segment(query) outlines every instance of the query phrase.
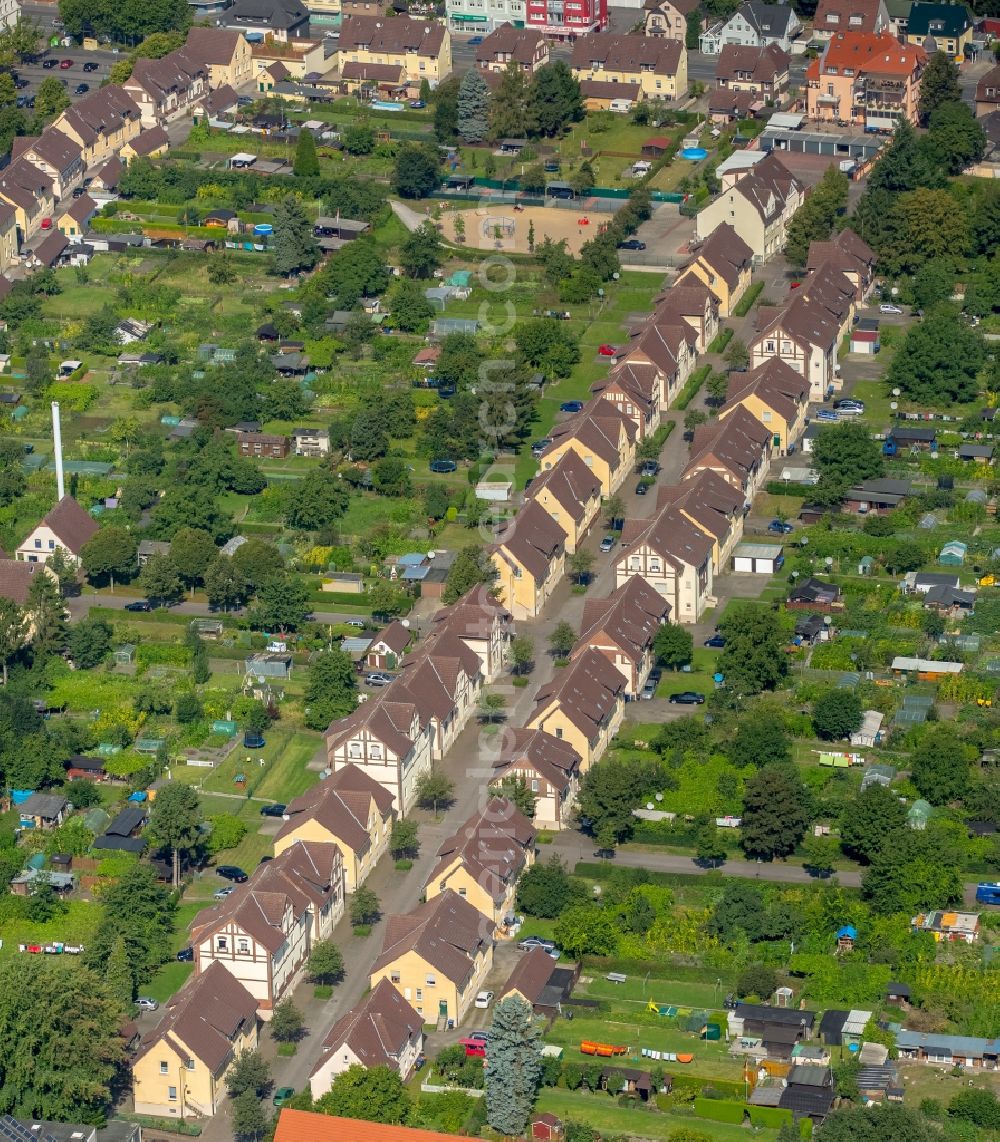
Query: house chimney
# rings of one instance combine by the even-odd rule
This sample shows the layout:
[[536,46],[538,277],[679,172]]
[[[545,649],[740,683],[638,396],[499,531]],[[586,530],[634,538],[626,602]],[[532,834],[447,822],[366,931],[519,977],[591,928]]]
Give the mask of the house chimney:
[[61,501],[65,494],[61,432],[60,409],[59,403],[54,401],[51,405],[54,449],[58,500]]

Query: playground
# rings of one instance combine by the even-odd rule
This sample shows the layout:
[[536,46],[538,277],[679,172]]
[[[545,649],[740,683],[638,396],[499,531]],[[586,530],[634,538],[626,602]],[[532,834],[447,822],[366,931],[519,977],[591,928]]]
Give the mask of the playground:
[[[570,253],[577,255],[583,244],[595,235],[610,218],[611,214],[588,210],[583,204],[564,207],[517,206],[501,202],[460,210],[444,208],[440,219],[444,235],[448,240],[470,248],[529,254],[528,231],[533,225],[535,245],[540,244],[547,237],[556,242],[565,239]],[[460,217],[465,225],[464,242],[458,242],[454,221]]]

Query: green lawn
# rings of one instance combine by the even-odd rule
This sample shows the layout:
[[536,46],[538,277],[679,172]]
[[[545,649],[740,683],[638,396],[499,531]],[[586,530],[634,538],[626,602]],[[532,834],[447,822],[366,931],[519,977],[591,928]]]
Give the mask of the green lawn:
[[[84,945],[91,941],[100,918],[100,907],[95,903],[84,900],[71,900],[66,903],[66,912],[56,916],[44,923],[31,922],[25,919],[11,919],[0,926],[2,945],[0,956],[19,955],[18,944],[49,944],[60,941],[65,944]],[[76,957],[68,956],[68,960],[75,962]]]
[[[716,664],[720,651],[713,648],[695,647],[690,671],[665,671],[656,692],[656,697],[666,697],[683,691],[692,690],[707,694],[714,689],[713,675],[716,670]],[[698,711],[692,706],[692,712]]]
[[156,1000],[162,1004],[168,1000],[183,986],[194,970],[194,964],[189,962],[184,963],[173,961],[165,964],[159,969],[148,983],[143,984],[140,990],[143,995]]
[[588,997],[608,999],[619,1005],[635,1005],[637,1010],[642,1010],[651,998],[659,1004],[671,1004],[677,1006],[717,1007],[724,997],[727,989],[713,984],[669,979],[650,979],[644,976],[630,976],[623,984],[610,983],[603,975],[597,975],[583,991]]

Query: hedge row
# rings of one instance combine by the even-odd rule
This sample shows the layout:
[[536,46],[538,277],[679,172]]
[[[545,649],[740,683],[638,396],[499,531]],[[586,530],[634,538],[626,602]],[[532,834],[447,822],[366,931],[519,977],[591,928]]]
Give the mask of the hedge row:
[[784,1108],[776,1107],[748,1105],[747,1109],[752,1125],[780,1129],[783,1125],[793,1122],[793,1114],[791,1110]]
[[746,1111],[746,1105],[742,1102],[697,1097],[694,1101],[694,1108],[696,1116],[734,1125],[742,1125]]
[[757,282],[750,287],[739,302],[732,311],[734,316],[741,317],[746,315],[764,288],[764,282]]
[[674,403],[673,407],[681,411],[685,410],[700,390],[711,370],[711,366],[706,364],[691,374]]

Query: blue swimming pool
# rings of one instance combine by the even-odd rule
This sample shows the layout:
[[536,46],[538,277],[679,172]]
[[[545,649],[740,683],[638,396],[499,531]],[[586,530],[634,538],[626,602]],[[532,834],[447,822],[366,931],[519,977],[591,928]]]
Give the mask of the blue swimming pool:
[[708,153],[706,149],[699,147],[689,147],[681,150],[680,154],[683,159],[691,161],[699,161],[705,159]]
[[400,111],[404,109],[404,103],[398,102],[377,100],[371,102],[370,107],[375,110],[384,111]]

